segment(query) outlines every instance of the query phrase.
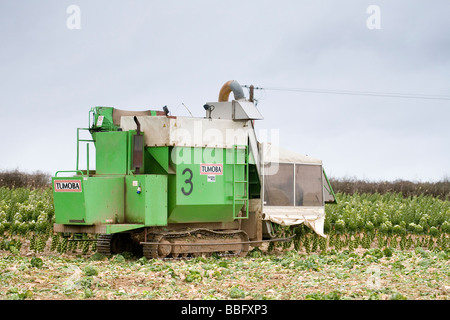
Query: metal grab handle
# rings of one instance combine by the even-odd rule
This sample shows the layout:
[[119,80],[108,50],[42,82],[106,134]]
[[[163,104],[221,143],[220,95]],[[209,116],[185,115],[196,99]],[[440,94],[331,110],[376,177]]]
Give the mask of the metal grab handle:
[[84,177],[84,175],[82,171],[80,170],[68,170],[64,171],[58,171],[55,173],[55,177],[57,177],[58,173],[67,173],[72,172],[81,173],[81,176]]

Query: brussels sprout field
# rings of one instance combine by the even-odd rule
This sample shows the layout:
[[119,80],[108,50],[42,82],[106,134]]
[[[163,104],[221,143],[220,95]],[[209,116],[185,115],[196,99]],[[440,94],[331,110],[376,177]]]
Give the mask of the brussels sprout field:
[[[51,188],[2,188],[0,195],[0,299],[182,299],[375,299],[447,299],[450,286],[449,280],[450,201],[428,195],[403,196],[399,193],[337,194],[337,204],[326,204],[325,239],[302,226],[292,229],[278,229],[279,233],[286,235],[296,234],[291,243],[276,243],[251,250],[246,258],[226,258],[222,257],[196,258],[189,261],[155,261],[126,254],[103,258],[96,253],[94,237],[68,239],[53,233],[54,212]],[[371,270],[381,274],[373,279],[389,280],[395,289],[387,290],[385,286],[368,285]],[[293,280],[301,291],[287,288]],[[74,277],[76,281],[69,286],[66,282]]]
[[[362,248],[368,249],[372,247],[385,248],[412,249],[419,247],[430,250],[447,250],[449,246],[450,222],[450,201],[437,199],[431,196],[416,196],[404,198],[400,193],[350,195],[337,193],[338,204],[327,204],[326,209],[325,232],[328,238],[321,238],[303,226],[291,230],[297,235],[291,243],[276,243],[267,248],[282,247],[286,249],[292,246],[296,250],[303,250],[308,253],[334,249],[338,251]],[[95,250],[95,242],[93,238],[67,239],[53,233],[54,210],[51,189],[0,188],[0,249],[18,253],[24,244],[29,252],[53,251],[57,253],[76,252],[86,254]],[[288,233],[288,230],[278,230],[282,233]]]

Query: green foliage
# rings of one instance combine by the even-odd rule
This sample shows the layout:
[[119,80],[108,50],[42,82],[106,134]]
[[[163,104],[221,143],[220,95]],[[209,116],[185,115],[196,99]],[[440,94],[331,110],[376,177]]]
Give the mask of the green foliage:
[[36,257],[32,257],[30,261],[31,266],[38,268],[42,268],[43,264],[43,260],[40,258]]
[[98,270],[95,266],[89,265],[87,265],[84,269],[84,271],[83,269],[85,275],[88,276],[97,276],[98,274]]
[[[305,226],[296,227],[291,233],[295,234],[293,248],[297,251],[304,251],[308,254],[320,251],[324,252],[332,248],[339,252],[345,249],[352,251],[360,247],[367,249],[375,246],[382,250],[386,249],[386,256],[389,256],[389,249],[398,249],[407,250],[416,247],[423,247],[429,250],[446,250],[448,246],[450,229],[450,201],[437,199],[430,196],[417,196],[406,198],[399,194],[392,193],[380,194],[356,194],[350,195],[337,193],[337,204],[326,204],[325,232],[328,238],[322,238],[308,230]],[[285,229],[283,233],[279,233],[279,237],[289,234]],[[269,252],[274,248],[269,247]]]
[[305,295],[305,300],[341,300],[342,294],[338,291],[334,291],[327,294],[325,294],[321,292],[312,293],[308,294]]
[[21,249],[22,243],[23,242],[19,239],[4,239],[0,241],[0,250],[7,250],[14,254],[18,254],[20,249]]
[[450,233],[450,221],[446,220],[448,221],[444,221],[442,224],[442,231],[446,233]]
[[338,233],[344,233],[345,231],[345,221],[341,219],[340,219],[336,221],[335,228]]
[[117,254],[113,256],[112,261],[116,262],[117,263],[124,263],[126,260],[124,256],[120,254]]
[[15,287],[11,287],[13,288],[8,289],[7,293],[9,294],[9,299],[14,300],[22,300],[29,299],[33,297],[33,294],[31,290],[20,290],[19,292],[19,289]]
[[439,232],[450,233],[450,201],[438,199],[431,196],[423,196],[403,197],[402,194],[388,193],[382,195],[377,193],[371,194],[356,194],[351,195],[340,193],[336,194],[337,200],[337,204],[326,204],[326,224],[339,234],[361,232],[372,233],[376,230],[380,233],[386,236],[393,235],[404,235],[408,233],[419,235],[429,235],[436,236]]
[[[304,251],[309,254],[334,249],[338,251],[347,250],[352,251],[360,247],[367,249],[377,247],[381,250],[388,247],[406,250],[421,247],[431,250],[448,250],[450,227],[450,201],[423,195],[406,197],[399,193],[381,193],[351,194],[336,193],[338,204],[327,204],[325,208],[326,215],[325,224],[326,238],[320,237],[303,225],[292,228],[275,225],[275,229],[281,237],[293,236],[293,242],[270,242],[268,252],[273,252],[275,248],[286,250]],[[96,250],[96,241],[88,237],[79,238],[77,242],[52,232],[54,217],[52,189],[8,188],[0,187],[0,250],[7,250],[14,254],[19,254],[24,241],[29,242],[29,252],[40,253],[47,249],[61,254],[68,253],[78,253],[87,254]],[[256,258],[262,256],[258,248],[249,253],[249,257]],[[121,257],[114,257],[112,261],[121,262]],[[124,260],[128,259],[127,253],[121,253]]]
[[403,295],[399,293],[394,293],[390,298],[390,300],[407,300],[407,298]]
[[[128,260],[124,263],[97,262],[84,255],[42,255],[31,262],[32,257],[9,254],[5,251],[0,252],[0,283],[6,290],[0,290],[0,299],[73,299],[96,299],[100,300],[117,299],[160,299],[164,300],[183,299],[228,299],[325,300],[408,299],[412,300],[449,299],[445,284],[448,279],[448,262],[449,250],[431,251],[421,247],[406,251],[388,248],[351,251],[346,249],[339,252],[333,249],[323,252],[306,254],[293,251],[278,251],[272,254],[262,250],[259,257],[251,258],[234,257],[218,259],[211,257],[187,260]],[[44,262],[42,267],[31,265],[41,260]],[[352,234],[349,241],[356,241],[358,237]]]
[[185,280],[187,282],[197,282],[195,283],[201,282],[202,278],[202,276],[200,272],[196,270],[189,270],[189,273],[186,275]]
[[386,248],[384,249],[383,250],[383,255],[387,257],[391,257],[392,256],[392,252],[393,252],[391,248]]
[[54,222],[54,211],[52,190],[50,188],[46,189],[30,189],[22,188],[12,189],[1,187],[0,190],[0,235],[6,232],[12,235],[26,235],[32,232],[39,234],[47,233],[47,230],[51,229]]
[[261,257],[262,253],[260,249],[257,247],[255,247],[255,248],[251,250],[248,254],[248,256],[252,257],[253,258],[257,258]]
[[245,298],[245,292],[241,289],[237,287],[232,287],[230,291],[230,298],[235,299],[240,299]]

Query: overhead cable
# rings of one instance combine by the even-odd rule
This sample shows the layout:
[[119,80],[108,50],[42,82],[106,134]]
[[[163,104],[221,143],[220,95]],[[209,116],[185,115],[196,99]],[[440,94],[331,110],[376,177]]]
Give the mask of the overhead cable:
[[[275,87],[254,87],[254,90],[266,90],[281,91],[300,92],[320,94],[330,94],[353,95],[365,96],[388,97],[400,98],[419,99],[423,99],[446,100],[450,100],[450,96],[438,95],[418,94],[402,93],[382,92],[360,91],[338,90],[321,89],[303,88],[276,87]],[[250,86],[245,85],[241,86],[245,88],[250,88]]]

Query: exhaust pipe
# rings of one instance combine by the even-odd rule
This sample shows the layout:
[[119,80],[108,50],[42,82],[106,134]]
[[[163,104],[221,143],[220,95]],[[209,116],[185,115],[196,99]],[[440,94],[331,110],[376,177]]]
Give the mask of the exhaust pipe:
[[134,116],[134,120],[137,126],[137,134],[133,136],[133,150],[132,163],[132,167],[135,168],[135,174],[140,174],[140,168],[144,167],[143,166],[143,161],[144,137],[141,133],[140,127],[141,127],[140,123],[136,116]]
[[245,95],[243,90],[239,83],[235,80],[230,80],[223,85],[220,91],[218,101],[220,102],[224,102],[228,101],[230,93],[233,92],[235,100],[245,99]]

